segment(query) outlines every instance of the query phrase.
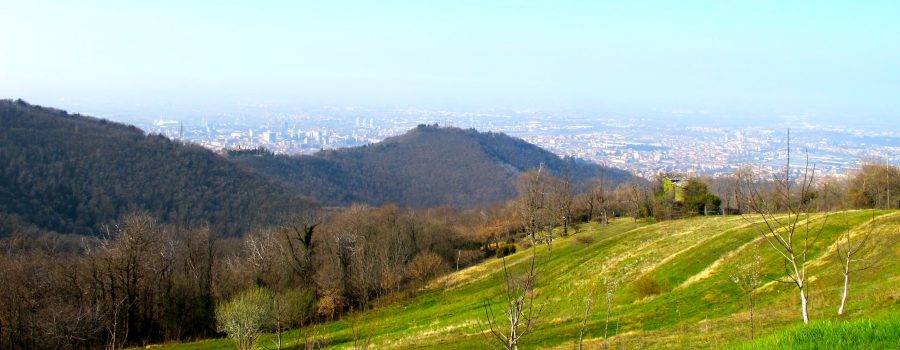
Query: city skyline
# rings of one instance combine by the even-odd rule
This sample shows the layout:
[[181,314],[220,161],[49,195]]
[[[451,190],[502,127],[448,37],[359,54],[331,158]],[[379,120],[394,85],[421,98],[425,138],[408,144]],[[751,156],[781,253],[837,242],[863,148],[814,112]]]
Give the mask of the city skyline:
[[801,154],[809,153],[810,161],[823,176],[845,176],[865,161],[896,161],[900,156],[900,132],[889,129],[855,129],[831,127],[803,122],[780,122],[764,127],[729,126],[687,122],[675,123],[656,122],[651,118],[634,118],[624,119],[578,115],[558,115],[533,112],[520,112],[515,114],[458,112],[434,110],[393,110],[389,111],[348,109],[341,111],[322,111],[314,113],[248,113],[253,116],[270,115],[264,118],[235,115],[223,115],[213,119],[194,119],[187,122],[165,119],[134,121],[146,131],[198,144],[217,151],[263,147],[277,154],[313,154],[320,150],[367,145],[400,135],[421,123],[474,129],[484,132],[501,132],[527,141],[562,156],[569,156],[630,171],[648,179],[661,172],[715,176],[728,176],[740,167],[751,166],[766,173],[781,171],[787,131],[792,130],[792,150]]

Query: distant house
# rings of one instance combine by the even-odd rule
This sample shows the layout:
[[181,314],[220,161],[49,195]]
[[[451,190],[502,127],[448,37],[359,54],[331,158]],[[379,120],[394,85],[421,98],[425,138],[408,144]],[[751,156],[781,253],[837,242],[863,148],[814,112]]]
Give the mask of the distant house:
[[682,203],[684,202],[684,187],[686,187],[689,182],[687,178],[680,176],[665,176],[663,179],[663,184],[665,192],[672,195],[675,202]]

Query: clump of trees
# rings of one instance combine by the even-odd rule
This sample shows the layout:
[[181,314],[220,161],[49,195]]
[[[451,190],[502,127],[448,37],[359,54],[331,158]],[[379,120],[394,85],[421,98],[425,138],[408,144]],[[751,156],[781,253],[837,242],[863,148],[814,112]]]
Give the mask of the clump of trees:
[[57,234],[31,238],[19,232],[0,241],[0,336],[0,348],[116,348],[168,341],[205,338],[226,333],[239,343],[250,347],[254,332],[274,332],[278,335],[275,346],[280,347],[281,330],[340,317],[348,312],[370,308],[382,297],[398,293],[411,293],[425,282],[451,270],[450,265],[465,267],[484,257],[482,233],[487,223],[501,221],[493,214],[447,208],[408,210],[393,206],[375,207],[356,205],[345,209],[302,213],[283,218],[278,225],[255,228],[242,237],[222,237],[207,228],[188,229],[162,223],[146,213],[127,214],[108,228],[101,237],[72,240]]
[[707,184],[702,178],[689,178],[677,182],[670,180],[670,176],[666,174],[659,174],[654,182],[654,196],[652,200],[652,207],[651,216],[658,220],[666,220],[695,215],[703,215],[718,214],[720,210],[721,199],[716,195],[710,192]]

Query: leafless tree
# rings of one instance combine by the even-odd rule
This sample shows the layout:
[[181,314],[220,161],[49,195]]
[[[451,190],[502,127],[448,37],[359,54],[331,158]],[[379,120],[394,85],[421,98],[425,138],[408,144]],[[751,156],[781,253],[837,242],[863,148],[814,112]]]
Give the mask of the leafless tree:
[[616,190],[616,200],[625,212],[635,220],[641,215],[642,206],[646,204],[649,197],[647,190],[642,184],[635,180],[619,185]]
[[870,246],[869,242],[876,224],[875,213],[873,209],[872,216],[872,220],[867,223],[864,228],[860,228],[860,232],[858,236],[854,236],[849,228],[841,232],[836,243],[837,252],[836,256],[840,264],[843,281],[843,289],[840,306],[837,312],[839,316],[844,314],[849,293],[850,279],[852,273],[870,268],[874,266],[874,261],[859,257],[865,255]]
[[609,340],[608,333],[613,300],[619,284],[618,276],[616,276],[606,281],[606,311],[604,331],[604,348],[609,348]]
[[536,235],[542,226],[541,219],[547,209],[548,176],[541,167],[540,169],[527,172],[521,175],[518,181],[518,188],[519,196],[517,200],[517,204],[520,215],[524,222],[526,233],[531,239],[533,244],[537,243]]
[[749,339],[753,341],[754,335],[753,306],[754,298],[754,293],[761,283],[761,256],[755,255],[752,261],[737,266],[735,273],[731,276],[733,281],[748,298],[749,332]]
[[503,274],[505,287],[504,292],[504,307],[505,319],[501,322],[495,313],[490,300],[486,299],[483,303],[486,320],[490,333],[501,346],[508,350],[518,349],[518,345],[521,339],[531,331],[543,310],[544,304],[537,305],[535,289],[537,279],[536,260],[536,246],[533,246],[528,269],[523,276],[519,277],[514,276],[507,263],[506,257],[502,257]]
[[585,195],[586,201],[590,210],[589,219],[593,221],[593,217],[595,210],[600,216],[600,222],[605,224],[609,223],[609,215],[611,196],[611,190],[612,186],[602,176],[589,184],[589,188]]
[[574,190],[570,176],[564,176],[563,178],[552,181],[549,196],[549,201],[548,205],[556,222],[562,229],[562,235],[567,236],[573,210],[574,198]]
[[[762,181],[747,176],[741,185],[742,196],[751,210],[765,224],[759,232],[765,240],[783,259],[786,278],[779,282],[794,284],[800,296],[802,321],[807,325],[809,321],[808,303],[809,297],[807,282],[808,278],[807,272],[808,254],[810,249],[817,239],[822,227],[816,228],[812,227],[810,221],[814,209],[812,192],[815,176],[815,165],[810,166],[807,153],[805,165],[801,171],[799,178],[794,178],[790,155],[790,134],[788,133],[788,145],[786,163],[783,173],[775,175],[771,182],[774,187],[770,193],[764,193],[761,189]],[[749,217],[745,216],[746,220],[751,221]],[[823,228],[827,217],[822,224]]]
[[583,341],[585,332],[587,328],[587,324],[592,308],[594,301],[594,295],[592,294],[585,298],[584,313],[582,319],[579,335],[578,344],[578,349],[581,350],[583,349]]
[[358,350],[366,350],[370,347],[371,343],[371,336],[368,334],[364,334],[362,327],[358,324],[358,320],[354,319],[351,325],[353,337],[353,349]]

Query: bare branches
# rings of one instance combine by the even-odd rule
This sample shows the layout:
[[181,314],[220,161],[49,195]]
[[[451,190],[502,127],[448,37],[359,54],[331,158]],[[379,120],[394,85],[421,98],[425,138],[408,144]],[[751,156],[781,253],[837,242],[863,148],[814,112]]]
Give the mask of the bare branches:
[[[827,220],[827,215],[819,228],[812,227],[810,223],[814,207],[812,199],[815,195],[813,189],[815,177],[815,165],[810,166],[808,152],[799,178],[793,180],[790,153],[790,133],[788,133],[786,165],[782,174],[775,174],[772,180],[765,182],[750,176],[745,177],[741,187],[742,196],[751,210],[766,227],[758,232],[764,238],[768,245],[782,257],[786,275],[799,292],[801,301],[801,312],[804,323],[808,323],[809,319],[808,309],[807,272],[808,252],[818,238]],[[764,187],[768,187],[769,191],[764,192]]]
[[536,246],[532,246],[532,254],[530,258],[528,269],[522,277],[514,276],[507,263],[506,257],[502,258],[504,285],[504,304],[505,320],[499,321],[493,309],[491,300],[487,299],[482,303],[490,335],[505,349],[510,350],[518,349],[518,345],[521,339],[530,332],[543,310],[544,304],[536,305],[536,298],[535,287],[537,278],[536,263]]
[[738,265],[737,270],[731,277],[733,282],[741,289],[743,293],[747,295],[749,303],[748,305],[749,321],[749,339],[753,341],[754,335],[753,310],[753,294],[760,285],[761,283],[761,258],[759,255],[755,255],[752,261]]
[[578,349],[581,350],[583,349],[583,341],[585,332],[587,327],[587,323],[589,318],[594,301],[594,295],[592,294],[585,298],[585,306],[581,324],[580,329],[578,343]]
[[839,316],[844,314],[849,294],[850,278],[852,273],[870,268],[874,266],[874,261],[858,257],[864,255],[870,247],[869,241],[876,224],[876,217],[874,209],[872,211],[872,219],[861,228],[860,232],[856,235],[848,228],[841,233],[836,243],[836,257],[839,263],[844,280],[840,307],[837,312]]

